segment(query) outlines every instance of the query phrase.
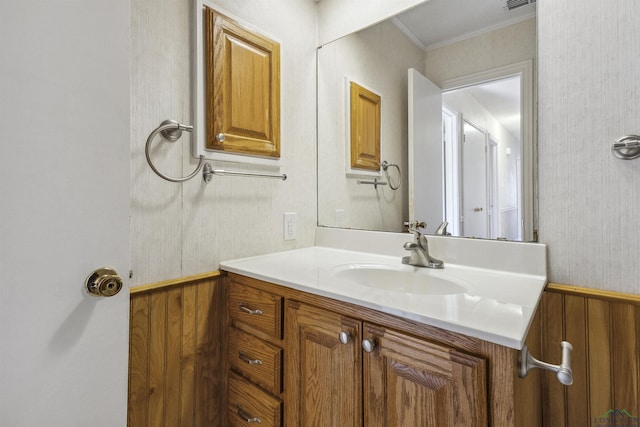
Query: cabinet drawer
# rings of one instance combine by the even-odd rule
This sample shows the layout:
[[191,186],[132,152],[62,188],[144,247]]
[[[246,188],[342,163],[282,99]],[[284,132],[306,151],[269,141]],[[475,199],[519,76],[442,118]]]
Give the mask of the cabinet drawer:
[[235,328],[231,328],[229,336],[229,363],[235,370],[241,373],[247,378],[268,390],[276,394],[281,393],[281,386],[282,350],[278,347],[267,343],[249,334],[243,332]]
[[258,424],[262,427],[281,427],[281,416],[282,404],[280,400],[263,391],[257,387],[233,372],[229,372],[228,395],[228,421],[230,426],[237,427],[243,427],[250,423],[254,423]]
[[282,297],[271,293],[232,282],[230,287],[229,296],[229,308],[230,316],[233,321],[241,323],[266,334],[271,337],[278,339],[282,339]]

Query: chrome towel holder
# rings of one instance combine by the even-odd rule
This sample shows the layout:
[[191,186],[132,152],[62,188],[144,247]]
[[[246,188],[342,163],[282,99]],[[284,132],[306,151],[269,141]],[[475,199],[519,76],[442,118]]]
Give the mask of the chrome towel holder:
[[614,142],[611,147],[611,151],[614,156],[620,159],[627,160],[631,160],[640,157],[640,136],[636,135],[626,135],[621,137]]
[[560,345],[562,349],[562,357],[560,365],[554,365],[537,359],[531,355],[526,345],[520,351],[518,357],[518,373],[520,378],[526,377],[529,371],[534,368],[539,368],[549,370],[556,373],[557,378],[560,383],[567,386],[573,384],[573,373],[571,367],[571,351],[573,350],[573,346],[568,341],[562,341]]
[[[388,183],[389,183],[389,187],[393,190],[396,190],[400,188],[402,175],[399,165],[391,163],[385,160],[383,161],[382,161],[380,165],[383,170],[386,174]],[[388,169],[390,167],[394,167],[397,169],[398,173],[398,182],[397,186],[393,186],[391,179],[390,180]]]
[[209,183],[214,175],[223,175],[253,177],[273,178],[283,180],[287,179],[287,174],[267,174],[252,172],[238,171],[215,169],[208,163],[204,163],[204,156],[200,154],[198,164],[193,172],[186,176],[178,178],[169,176],[159,171],[152,162],[150,155],[150,145],[159,132],[162,137],[171,142],[177,141],[182,135],[182,131],[193,132],[193,126],[181,124],[174,120],[165,120],[155,129],[151,132],[147,139],[145,147],[145,154],[148,163],[153,172],[163,179],[171,182],[182,183],[194,177],[202,170],[204,183]]
[[179,123],[174,120],[164,120],[156,129],[152,131],[147,139],[145,147],[145,153],[147,161],[152,170],[160,177],[168,181],[179,183],[187,181],[197,175],[203,167],[204,156],[200,155],[199,158],[199,162],[195,170],[190,174],[184,177],[177,178],[169,176],[160,172],[152,163],[149,152],[151,143],[157,134],[160,133],[162,137],[171,142],[177,141],[182,135],[182,131],[193,132],[193,126],[185,125]]

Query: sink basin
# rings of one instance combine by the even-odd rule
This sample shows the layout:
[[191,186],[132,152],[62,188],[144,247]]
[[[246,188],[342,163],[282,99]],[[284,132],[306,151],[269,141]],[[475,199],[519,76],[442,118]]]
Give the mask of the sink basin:
[[382,290],[417,295],[445,295],[462,294],[468,292],[470,288],[469,284],[456,278],[451,277],[441,270],[437,270],[403,265],[363,264],[349,264],[335,267],[332,274],[338,279]]

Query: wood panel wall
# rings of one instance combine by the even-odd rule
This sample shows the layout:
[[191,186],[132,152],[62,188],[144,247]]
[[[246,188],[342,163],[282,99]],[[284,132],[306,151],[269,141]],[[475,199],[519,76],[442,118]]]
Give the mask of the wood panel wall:
[[222,332],[224,307],[224,276],[217,272],[211,274],[164,282],[131,289],[128,418],[128,427],[150,427],[154,426],[177,427],[220,426],[219,420],[222,379],[220,336]]
[[635,417],[640,417],[640,296],[598,291],[554,284],[549,284],[540,305],[542,326],[542,360],[552,363],[559,363],[561,356],[560,342],[564,339],[573,344],[572,365],[575,383],[568,387],[561,386],[553,373],[545,371],[542,377],[543,426],[573,426],[640,425],[638,418],[630,424],[623,423],[625,417],[618,412],[616,424],[608,423],[613,415],[609,411],[625,411]]
[[[224,338],[225,276],[217,272],[206,275],[196,276],[134,288],[131,293],[130,331],[129,402],[128,427],[170,426],[175,427],[218,426],[223,424],[222,392],[224,388],[224,350],[220,344]],[[625,420],[621,411],[640,418],[640,295],[629,295],[554,284],[549,284],[542,298],[537,318],[540,326],[540,350],[530,345],[533,356],[550,363],[559,363],[561,356],[560,342],[564,339],[573,344],[572,362],[574,385],[563,387],[552,372],[540,371],[542,390],[541,403],[542,427],[594,427],[612,425],[610,410],[617,411],[618,426]],[[637,419],[628,425],[640,425]]]

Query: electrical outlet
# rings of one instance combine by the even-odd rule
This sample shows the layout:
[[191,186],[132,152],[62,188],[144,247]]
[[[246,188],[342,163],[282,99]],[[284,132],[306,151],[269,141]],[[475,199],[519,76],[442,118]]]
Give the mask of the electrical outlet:
[[284,240],[296,240],[296,216],[297,216],[296,212],[284,212]]
[[344,227],[344,209],[336,209],[335,212],[335,226],[340,228]]

